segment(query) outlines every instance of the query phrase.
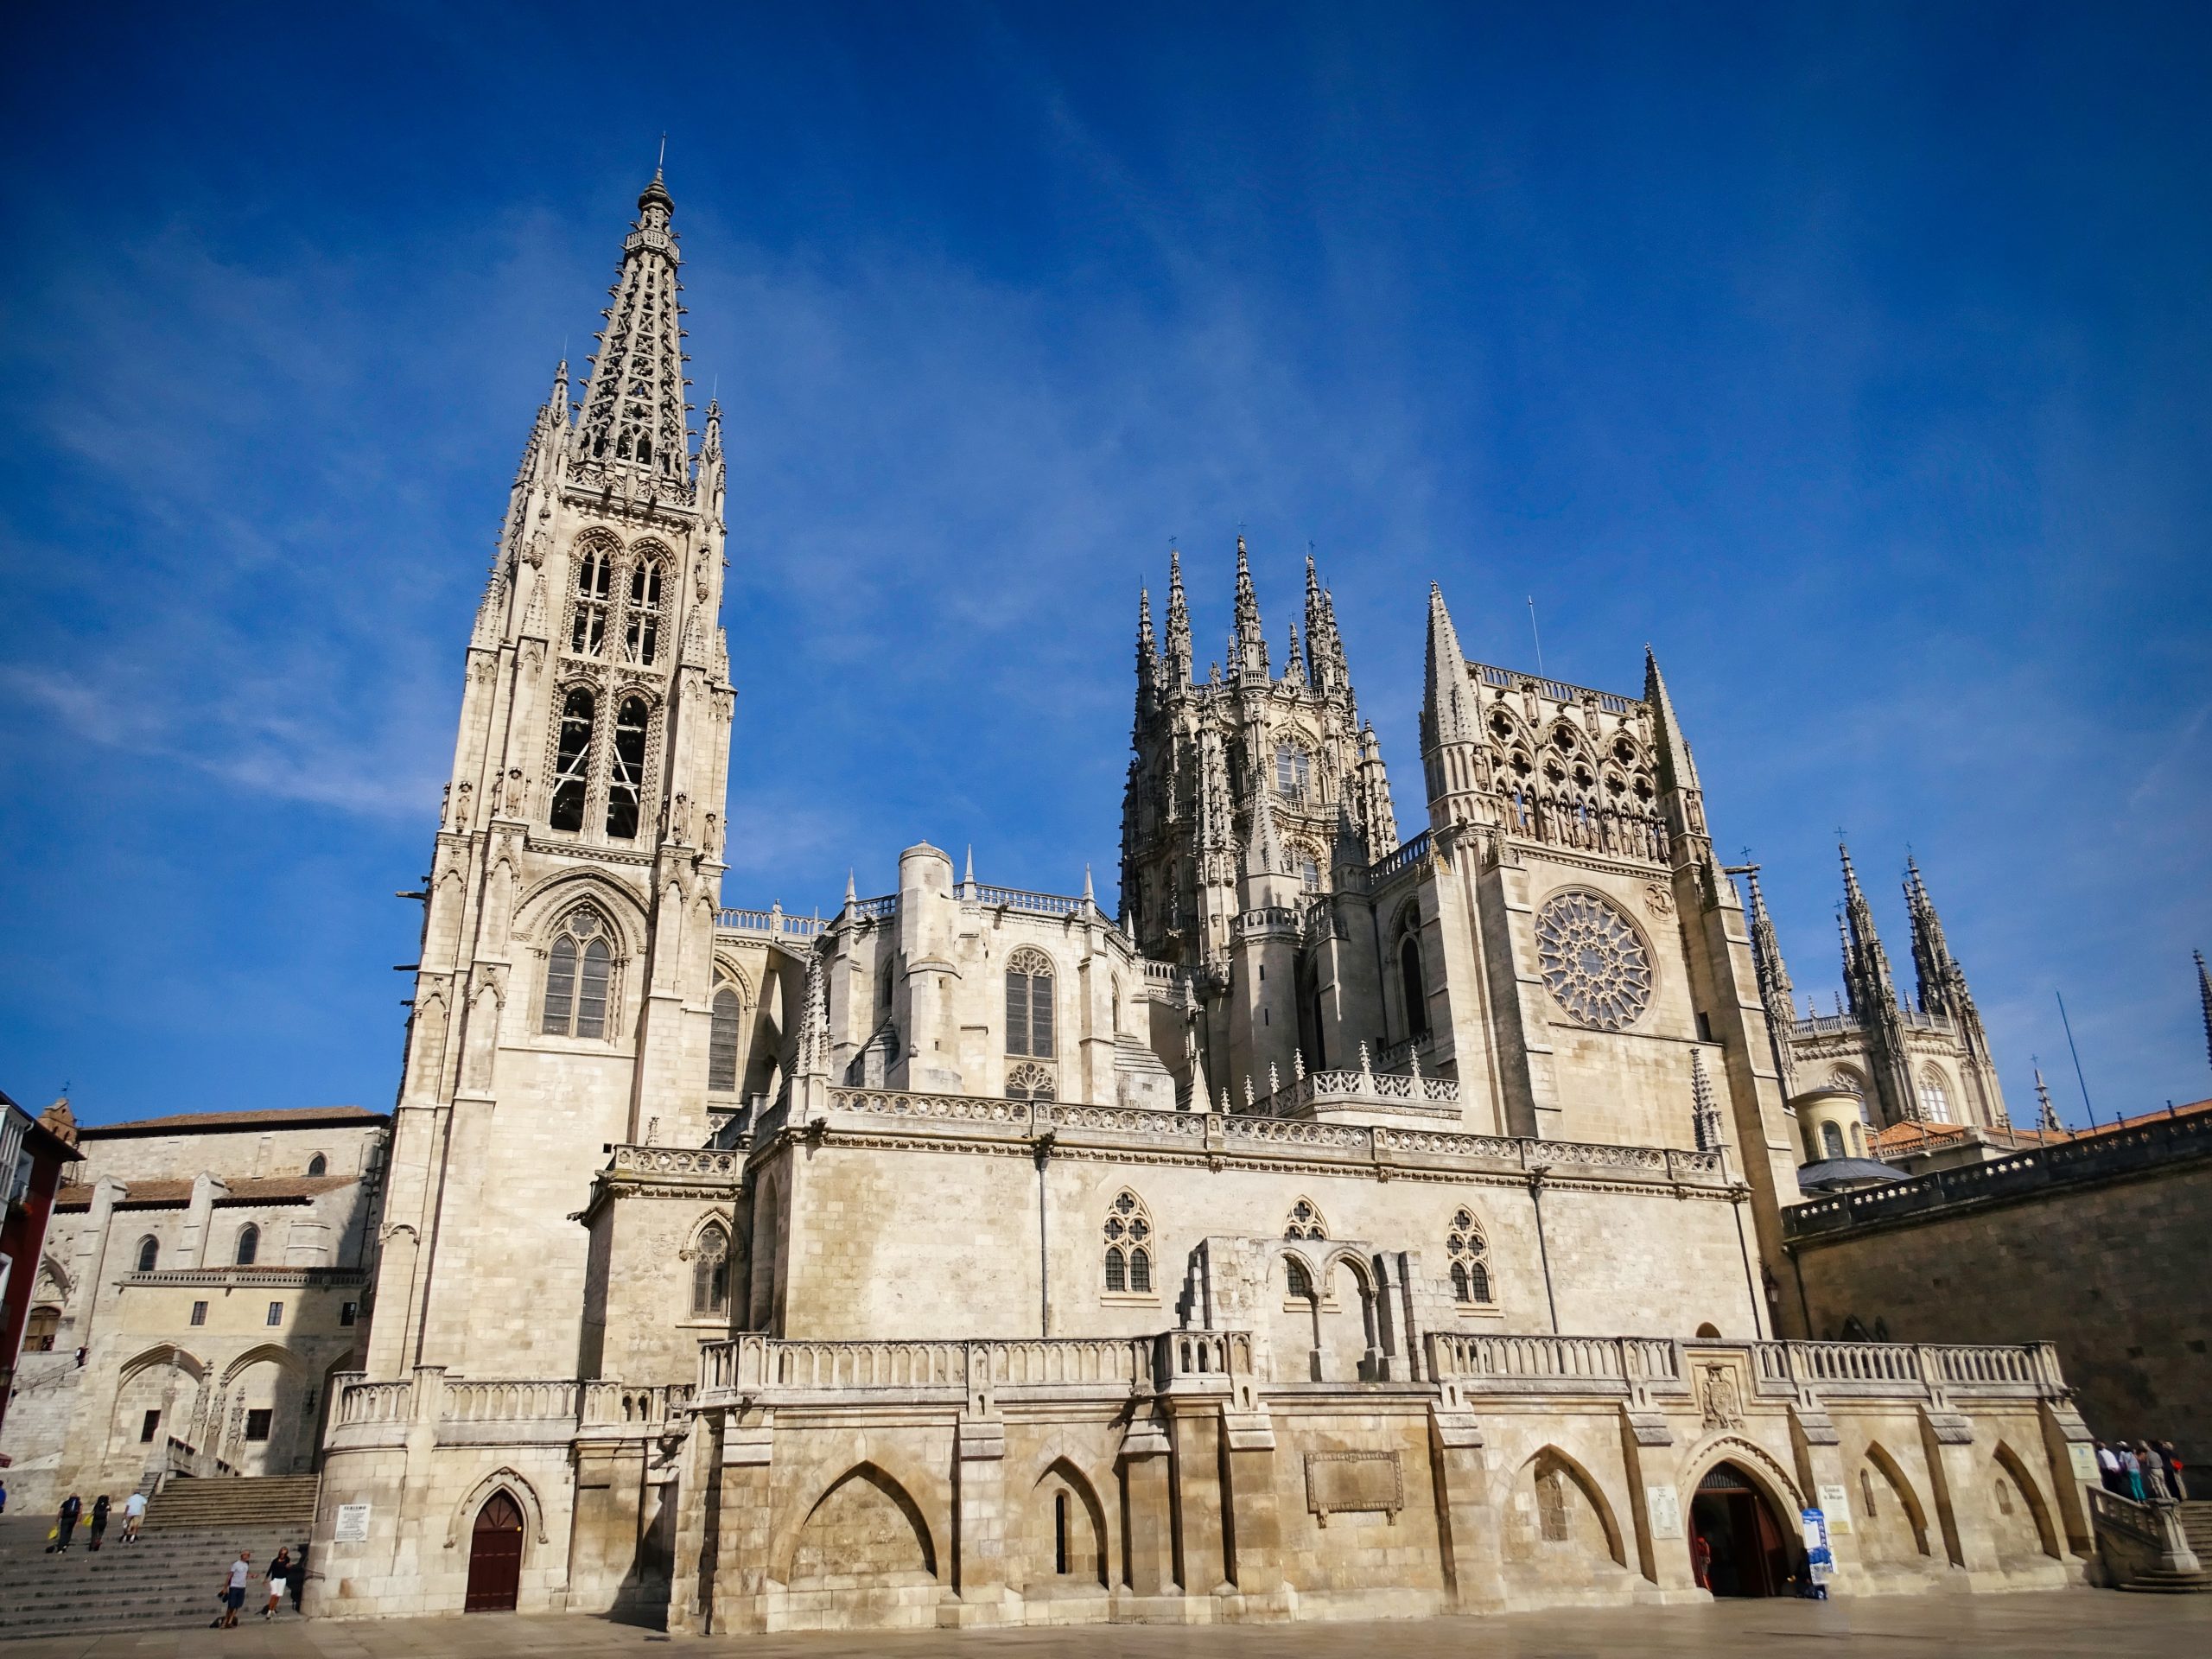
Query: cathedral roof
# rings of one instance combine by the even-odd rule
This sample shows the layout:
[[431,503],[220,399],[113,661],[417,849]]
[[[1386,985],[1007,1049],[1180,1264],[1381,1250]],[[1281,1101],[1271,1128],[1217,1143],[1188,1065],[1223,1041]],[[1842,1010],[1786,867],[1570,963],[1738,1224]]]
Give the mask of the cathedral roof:
[[[217,1207],[306,1202],[326,1192],[356,1184],[360,1178],[355,1175],[310,1177],[246,1178],[228,1181],[227,1190],[213,1199]],[[124,1182],[124,1195],[118,1202],[118,1208],[181,1208],[190,1203],[194,1180],[169,1179]],[[92,1184],[73,1183],[59,1188],[55,1199],[56,1210],[89,1209],[94,1192]]]
[[366,1126],[389,1122],[388,1115],[353,1104],[252,1110],[172,1115],[102,1125],[79,1126],[76,1133],[83,1139],[213,1133],[247,1128],[306,1128],[328,1126]]

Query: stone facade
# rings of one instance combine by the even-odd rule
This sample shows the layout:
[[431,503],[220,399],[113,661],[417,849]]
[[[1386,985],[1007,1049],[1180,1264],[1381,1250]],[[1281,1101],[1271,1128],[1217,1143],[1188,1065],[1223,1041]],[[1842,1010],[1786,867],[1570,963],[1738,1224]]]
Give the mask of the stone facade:
[[[434,857],[365,1363],[339,1382],[307,1595],[310,1612],[370,1617],[511,1603],[472,1568],[477,1520],[503,1491],[525,1517],[518,1607],[661,1616],[677,1630],[1358,1616],[1703,1596],[1691,1535],[1721,1542],[1726,1588],[1802,1573],[1795,1512],[1817,1500],[1835,1517],[1843,1591],[2062,1584],[2084,1573],[2080,1426],[2050,1350],[1811,1343],[1777,1274],[1803,1144],[1769,1005],[1743,903],[1713,855],[1701,781],[1656,659],[1632,697],[1467,661],[1433,592],[1421,742],[1429,828],[1401,843],[1379,737],[1358,715],[1332,600],[1308,566],[1304,636],[1273,666],[1241,543],[1228,670],[1197,677],[1179,556],[1163,646],[1141,601],[1121,906],[993,886],[925,842],[900,854],[897,891],[804,916],[721,906],[733,686],[719,616],[726,503],[718,416],[693,455],[685,410],[671,200],[658,177],[639,201],[591,385],[572,409],[564,370],[533,428],[467,660],[459,743]],[[1846,1518],[1869,1470],[1880,1476],[1862,1533]]]
[[289,1474],[315,1468],[334,1375],[358,1360],[389,1118],[356,1107],[177,1116],[77,1129],[81,1159],[57,1197],[36,1272],[36,1346],[22,1356],[0,1448],[10,1456],[10,1496],[29,1510],[47,1507],[71,1490],[117,1496],[172,1474]]

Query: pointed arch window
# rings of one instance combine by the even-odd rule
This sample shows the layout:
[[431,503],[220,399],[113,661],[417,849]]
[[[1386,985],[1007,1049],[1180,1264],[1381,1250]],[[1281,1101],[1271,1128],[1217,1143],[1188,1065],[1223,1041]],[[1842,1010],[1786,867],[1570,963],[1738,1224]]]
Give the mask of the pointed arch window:
[[581,830],[584,817],[595,709],[594,696],[588,689],[575,686],[564,694],[549,818],[550,828],[560,831]]
[[1104,1226],[1103,1273],[1105,1291],[1114,1294],[1151,1294],[1154,1287],[1154,1242],[1148,1210],[1133,1192],[1124,1188],[1112,1202]]
[[626,610],[625,645],[628,662],[650,667],[656,660],[662,598],[662,565],[657,558],[641,557],[632,568]]
[[156,1270],[159,1255],[159,1246],[156,1239],[149,1235],[141,1238],[137,1253],[137,1272],[148,1274]]
[[1919,1098],[1922,1115],[1926,1121],[1940,1124],[1949,1124],[1952,1121],[1951,1110],[1943,1081],[1940,1074],[1930,1069],[1923,1071],[1919,1090]]
[[1283,744],[1275,750],[1275,782],[1278,794],[1287,801],[1300,804],[1306,797],[1311,784],[1311,758],[1305,750],[1294,745]]
[[709,1317],[727,1315],[729,1306],[729,1234],[719,1223],[710,1223],[700,1233],[694,1249],[691,1311],[695,1316]]
[[1054,1054],[1053,968],[1051,960],[1038,950],[1024,947],[1010,957],[1006,974],[1007,1054],[1050,1059]]
[[261,1231],[256,1224],[249,1224],[240,1229],[237,1237],[234,1253],[234,1265],[244,1267],[255,1265],[257,1258]]
[[613,549],[595,544],[583,550],[579,561],[571,626],[571,652],[594,658],[603,655],[612,578]]
[[613,956],[605,923],[596,912],[584,906],[569,913],[549,951],[541,1027],[543,1033],[594,1039],[605,1037]]
[[1325,1221],[1318,1209],[1311,1201],[1301,1198],[1294,1203],[1287,1220],[1283,1236],[1287,1239],[1325,1240],[1327,1236]]
[[1399,949],[1399,971],[1408,1035],[1416,1039],[1427,1036],[1429,1029],[1427,1007],[1419,936],[1410,930],[1403,936]]
[[311,1157],[307,1165],[305,1173],[309,1177],[321,1177],[327,1173],[327,1160],[325,1154],[319,1152]]
[[635,696],[626,698],[618,708],[607,801],[607,834],[614,839],[635,839],[639,832],[650,709],[645,698]]
[[742,1007],[741,999],[735,988],[726,983],[716,989],[711,1003],[708,1086],[711,1092],[734,1093],[738,1089],[739,1055]]
[[1489,1305],[1494,1300],[1485,1235],[1470,1210],[1463,1207],[1454,1214],[1447,1237],[1447,1250],[1455,1301],[1462,1305]]

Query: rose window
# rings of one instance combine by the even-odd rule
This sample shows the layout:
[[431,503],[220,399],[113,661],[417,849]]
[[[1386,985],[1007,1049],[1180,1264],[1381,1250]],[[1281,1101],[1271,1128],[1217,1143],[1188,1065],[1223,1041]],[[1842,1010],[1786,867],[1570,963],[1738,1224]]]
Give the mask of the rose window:
[[1570,891],[1545,903],[1536,918],[1540,973],[1554,998],[1579,1023],[1596,1029],[1617,1031],[1631,1025],[1647,1007],[1651,997],[1652,975],[1649,955],[1640,937],[1619,909],[1594,893]]

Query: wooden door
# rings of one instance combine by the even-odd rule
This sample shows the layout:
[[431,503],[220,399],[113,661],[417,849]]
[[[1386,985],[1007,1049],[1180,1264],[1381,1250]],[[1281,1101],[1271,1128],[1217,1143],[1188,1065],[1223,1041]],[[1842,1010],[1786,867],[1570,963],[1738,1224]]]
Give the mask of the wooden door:
[[478,1513],[473,1532],[465,1611],[512,1611],[517,1605],[524,1537],[524,1516],[513,1497],[501,1490],[490,1496]]

